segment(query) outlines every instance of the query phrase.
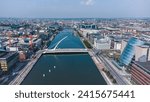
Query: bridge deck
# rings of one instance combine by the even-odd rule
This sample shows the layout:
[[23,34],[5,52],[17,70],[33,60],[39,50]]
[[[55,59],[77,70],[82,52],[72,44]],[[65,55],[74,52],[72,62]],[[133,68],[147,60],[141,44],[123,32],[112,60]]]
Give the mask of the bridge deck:
[[48,49],[42,53],[46,53],[44,54],[49,53],[79,53],[88,52],[88,50],[86,49],[54,49],[56,50],[52,49]]

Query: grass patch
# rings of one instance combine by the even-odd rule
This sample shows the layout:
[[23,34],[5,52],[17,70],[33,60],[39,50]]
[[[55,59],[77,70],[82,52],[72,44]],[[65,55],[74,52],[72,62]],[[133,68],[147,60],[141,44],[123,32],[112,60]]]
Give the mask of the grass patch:
[[92,47],[90,43],[86,40],[83,41],[85,45],[87,48],[92,49]]

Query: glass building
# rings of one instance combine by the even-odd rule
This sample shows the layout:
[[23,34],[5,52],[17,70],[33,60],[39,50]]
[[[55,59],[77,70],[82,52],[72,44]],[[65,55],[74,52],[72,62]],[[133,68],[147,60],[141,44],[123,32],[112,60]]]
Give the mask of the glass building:
[[135,46],[142,45],[144,44],[144,42],[134,37],[130,38],[128,42],[121,55],[119,61],[121,64],[122,65],[127,65],[128,66],[132,60],[133,56],[134,58],[135,50]]

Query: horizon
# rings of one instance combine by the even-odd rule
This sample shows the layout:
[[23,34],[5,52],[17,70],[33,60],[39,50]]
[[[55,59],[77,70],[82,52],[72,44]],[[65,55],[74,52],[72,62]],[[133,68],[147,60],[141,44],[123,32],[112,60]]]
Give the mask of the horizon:
[[147,4],[150,4],[150,0],[104,0],[62,0],[64,1],[58,0],[12,0],[4,0],[6,1],[1,1],[0,6],[0,18],[150,18],[150,12],[149,14],[150,8],[150,6]]
[[150,19],[150,17],[112,17],[108,18],[110,17],[106,17],[104,18],[104,17],[102,18],[98,17],[100,18],[96,17],[89,17],[91,18],[85,17],[78,17],[80,18],[76,17],[71,17],[73,18],[65,17],[57,17],[53,18],[49,17],[0,17],[1,20],[3,18],[8,19]]

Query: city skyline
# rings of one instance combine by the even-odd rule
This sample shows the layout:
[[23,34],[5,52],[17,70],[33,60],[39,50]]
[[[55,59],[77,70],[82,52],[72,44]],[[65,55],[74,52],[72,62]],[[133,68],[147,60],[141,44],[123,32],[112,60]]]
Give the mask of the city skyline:
[[60,0],[10,0],[4,0],[6,1],[1,1],[0,6],[0,17],[8,17],[27,18],[123,18],[127,17],[132,18],[136,18],[141,17],[139,18],[146,17],[150,17],[150,12],[149,14],[150,8],[148,4],[150,4],[150,0],[120,0],[122,1],[118,0],[63,0],[63,2]]

